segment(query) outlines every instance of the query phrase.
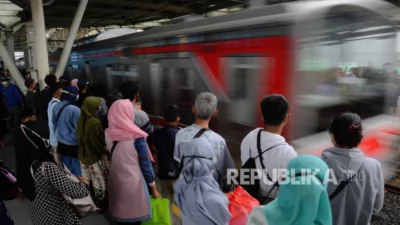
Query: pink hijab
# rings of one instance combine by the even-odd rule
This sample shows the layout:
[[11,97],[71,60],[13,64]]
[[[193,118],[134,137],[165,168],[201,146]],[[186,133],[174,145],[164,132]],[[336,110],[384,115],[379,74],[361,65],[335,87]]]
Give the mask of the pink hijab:
[[112,140],[122,141],[133,140],[137,138],[146,137],[148,136],[146,132],[143,131],[133,123],[134,119],[134,108],[131,101],[127,100],[118,100],[112,104],[109,110],[108,115],[109,128],[105,132],[110,136]]

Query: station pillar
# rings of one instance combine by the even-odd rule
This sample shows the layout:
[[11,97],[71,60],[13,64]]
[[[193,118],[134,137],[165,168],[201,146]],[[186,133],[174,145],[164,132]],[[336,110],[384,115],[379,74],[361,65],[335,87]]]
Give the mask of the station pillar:
[[43,4],[42,0],[30,0],[30,4],[32,13],[32,19],[34,27],[35,45],[35,60],[37,67],[38,74],[37,74],[40,90],[43,90],[46,86],[44,81],[45,77],[49,72],[49,65],[47,45],[45,26],[44,13],[43,8]]
[[11,56],[8,51],[7,49],[1,41],[0,42],[0,56],[4,63],[6,68],[8,68],[10,72],[11,76],[16,83],[19,88],[24,92],[26,89],[23,78],[15,64],[15,60],[14,54]]
[[6,43],[6,47],[8,51],[9,55],[14,62],[15,62],[14,44],[13,36],[13,32],[12,28],[11,30],[6,29],[5,31]]
[[62,76],[65,70],[66,65],[68,61],[75,38],[81,23],[88,1],[89,0],[80,0],[78,7],[73,19],[71,26],[69,30],[68,36],[63,49],[62,54],[59,61],[55,74],[58,77]]

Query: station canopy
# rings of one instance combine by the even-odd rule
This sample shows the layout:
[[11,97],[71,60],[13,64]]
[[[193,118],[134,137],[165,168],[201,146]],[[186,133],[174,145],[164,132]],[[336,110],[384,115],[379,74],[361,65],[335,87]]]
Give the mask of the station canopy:
[[[120,25],[118,26],[131,25],[151,21],[174,18],[190,14],[202,14],[213,11],[238,5],[242,5],[247,2],[243,0],[154,0],[89,0],[84,16],[81,27],[102,27],[112,25]],[[46,28],[58,28],[62,27],[67,28],[71,25],[72,19],[80,1],[78,0],[43,0]],[[29,21],[31,17],[29,0],[11,0],[11,2],[24,9],[20,14],[23,21]]]

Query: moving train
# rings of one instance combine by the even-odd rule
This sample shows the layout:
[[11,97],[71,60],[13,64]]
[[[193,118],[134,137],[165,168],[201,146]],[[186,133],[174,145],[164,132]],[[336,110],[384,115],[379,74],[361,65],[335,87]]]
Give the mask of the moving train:
[[[329,135],[325,132],[333,115],[347,110],[357,112],[365,119],[379,120],[379,124],[387,120],[382,117],[386,111],[387,75],[383,70],[383,65],[397,61],[396,45],[396,28],[387,18],[388,13],[395,6],[383,1],[357,0],[350,1],[337,0],[333,1],[302,1],[286,3],[245,10],[222,16],[214,17],[152,29],[142,32],[73,47],[69,60],[69,65],[65,72],[76,78],[86,78],[92,83],[101,82],[107,84],[109,95],[116,96],[118,92],[118,87],[123,81],[132,80],[140,84],[140,95],[143,100],[144,109],[152,116],[161,116],[163,107],[168,104],[177,104],[181,111],[181,123],[188,125],[194,121],[191,108],[197,94],[204,91],[214,92],[219,100],[219,115],[212,123],[212,128],[224,137],[234,158],[240,160],[240,144],[245,135],[255,127],[263,124],[259,103],[264,96],[273,93],[283,94],[290,102],[291,122],[285,130],[285,138],[294,145],[296,149],[319,149],[330,143]],[[61,52],[50,53],[50,69],[55,71]],[[348,67],[357,68],[357,79],[348,79],[346,75],[350,73]]]

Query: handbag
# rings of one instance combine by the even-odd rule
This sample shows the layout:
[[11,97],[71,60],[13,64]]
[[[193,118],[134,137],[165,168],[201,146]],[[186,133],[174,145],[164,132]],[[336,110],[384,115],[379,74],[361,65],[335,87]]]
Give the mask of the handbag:
[[5,201],[12,200],[18,197],[19,192],[20,193],[17,181],[14,174],[11,171],[1,160],[0,163],[0,172],[1,170],[0,179],[0,199],[5,200]]
[[259,206],[260,204],[258,200],[254,198],[244,189],[240,186],[237,186],[234,191],[226,194],[229,200],[229,203],[228,207],[230,212],[232,216],[230,220],[230,225],[241,225],[246,224],[247,219],[254,207]]
[[[263,155],[264,153],[273,149],[282,144],[275,145],[263,151],[261,149],[261,134],[262,130],[261,128],[258,132],[257,139],[257,148],[258,154],[257,156],[253,158],[250,153],[250,158],[243,164],[242,169],[256,169],[256,160],[258,157],[263,170],[264,172],[265,170],[267,179],[271,182],[273,181],[272,179],[265,169],[266,168],[264,164],[264,159]],[[255,179],[254,184],[244,185],[243,184],[243,189],[247,191],[251,196],[257,199],[260,203],[260,204],[264,204],[268,203],[274,199],[269,197],[270,193],[276,188],[279,188],[279,183],[277,180],[274,184],[266,196],[261,196],[261,183],[260,179]],[[240,178],[239,176],[239,180],[241,180]]]
[[152,212],[152,219],[145,221],[140,224],[144,225],[172,225],[170,218],[169,201],[168,199],[164,198],[162,199],[150,197],[152,198],[150,200]]
[[[61,193],[62,196],[68,204],[74,208],[76,213],[79,218],[83,218],[95,212],[99,212],[97,211],[101,210],[97,208],[90,194],[88,196],[80,198],[72,198],[64,193]],[[78,178],[71,173],[65,166],[63,166],[64,170],[66,176],[74,182],[78,183],[80,182]],[[38,183],[34,175],[33,169],[31,164],[30,168],[32,176],[36,183]],[[45,167],[41,166],[41,171],[46,180],[47,178],[44,168]],[[36,161],[32,163],[33,164],[38,161]]]

